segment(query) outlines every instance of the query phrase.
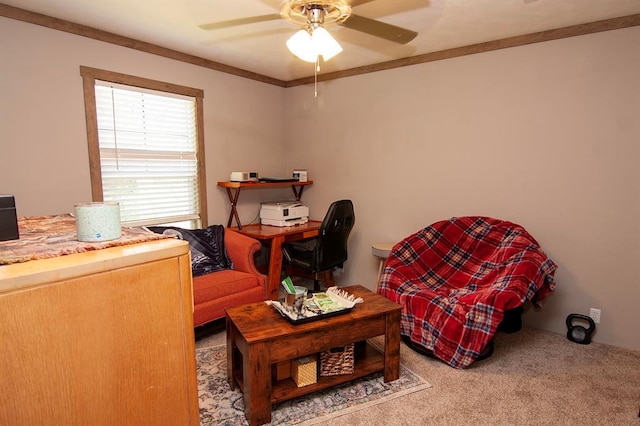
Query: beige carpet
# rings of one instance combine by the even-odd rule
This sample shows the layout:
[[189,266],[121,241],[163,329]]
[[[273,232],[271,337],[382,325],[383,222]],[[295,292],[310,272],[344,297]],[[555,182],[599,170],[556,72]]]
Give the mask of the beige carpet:
[[[486,360],[478,362],[465,370],[456,370],[438,361],[420,355],[401,344],[401,363],[431,383],[432,388],[330,420],[326,425],[506,425],[640,425],[640,352],[627,350],[601,344],[580,345],[570,342],[563,336],[528,328],[514,334],[500,334],[496,337],[494,354]],[[196,347],[225,344],[224,330],[197,340]]]

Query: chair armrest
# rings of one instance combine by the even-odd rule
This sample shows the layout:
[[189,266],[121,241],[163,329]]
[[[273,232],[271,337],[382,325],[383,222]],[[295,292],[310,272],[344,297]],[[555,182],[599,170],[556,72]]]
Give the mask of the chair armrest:
[[296,242],[298,241],[290,242],[286,243],[288,246],[296,250],[303,251],[312,251],[314,250],[317,243],[317,239],[315,238],[313,239],[302,242]]
[[266,301],[268,297],[267,292],[267,276],[261,273],[255,266],[254,255],[261,247],[261,243],[257,240],[226,228],[224,235],[225,246],[228,255],[234,265],[235,270],[247,273],[256,276],[259,284],[263,289],[263,297]]
[[262,246],[258,240],[238,233],[226,227],[224,233],[224,244],[230,259],[233,263],[233,267],[236,271],[245,272],[254,276],[258,279],[258,283],[263,289],[263,299],[268,300],[267,289],[267,275],[261,274],[257,267],[253,256]]
[[241,234],[227,228],[225,229],[224,238],[227,253],[234,265],[234,269],[243,272],[264,277],[255,266],[254,255],[261,247],[261,243],[257,240]]

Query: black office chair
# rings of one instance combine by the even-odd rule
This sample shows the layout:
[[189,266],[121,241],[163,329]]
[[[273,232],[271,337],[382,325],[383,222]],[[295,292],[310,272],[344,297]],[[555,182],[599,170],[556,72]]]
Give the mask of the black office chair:
[[325,282],[326,284],[334,268],[342,267],[348,256],[347,251],[347,240],[355,222],[354,208],[351,200],[340,200],[331,204],[319,230],[318,236],[312,239],[300,242],[290,242],[282,244],[283,255],[286,262],[314,276],[314,291],[320,291],[318,273],[325,273]]

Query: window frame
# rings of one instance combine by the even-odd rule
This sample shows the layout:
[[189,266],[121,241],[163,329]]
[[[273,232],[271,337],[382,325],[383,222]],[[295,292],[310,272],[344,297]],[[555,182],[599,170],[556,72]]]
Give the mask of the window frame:
[[207,210],[204,131],[204,125],[203,102],[204,94],[203,90],[135,76],[83,66],[80,66],[80,74],[83,79],[83,85],[86,125],[91,185],[92,199],[95,203],[104,201],[98,132],[95,89],[96,80],[104,81],[146,89],[192,97],[195,99],[196,109],[197,170],[200,225],[203,229],[208,226]]

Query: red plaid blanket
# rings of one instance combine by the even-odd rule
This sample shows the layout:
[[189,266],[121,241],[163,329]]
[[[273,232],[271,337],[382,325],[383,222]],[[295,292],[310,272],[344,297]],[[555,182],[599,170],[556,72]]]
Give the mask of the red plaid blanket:
[[408,237],[394,246],[386,262],[378,289],[378,293],[403,306],[401,322],[401,334],[429,350],[436,356],[455,368],[465,368],[475,361],[493,337],[505,311],[519,307],[529,300],[538,305],[555,289],[554,275],[557,265],[545,255],[537,242],[522,226],[509,222],[486,217],[460,217],[435,223]]

